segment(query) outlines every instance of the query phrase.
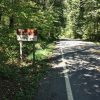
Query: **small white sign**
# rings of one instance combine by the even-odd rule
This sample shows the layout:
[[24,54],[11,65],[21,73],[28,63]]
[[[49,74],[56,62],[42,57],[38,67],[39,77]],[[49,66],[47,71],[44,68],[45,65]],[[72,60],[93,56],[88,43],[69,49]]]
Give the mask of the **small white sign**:
[[20,41],[37,41],[37,36],[29,35],[17,35],[17,40]]
[[20,41],[37,41],[37,30],[35,29],[36,30],[32,29],[24,29],[26,30],[22,29],[18,29],[17,32],[17,40]]

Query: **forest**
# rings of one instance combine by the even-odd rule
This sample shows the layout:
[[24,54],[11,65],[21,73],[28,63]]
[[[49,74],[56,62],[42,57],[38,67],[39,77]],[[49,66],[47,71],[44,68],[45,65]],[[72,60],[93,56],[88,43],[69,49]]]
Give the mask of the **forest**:
[[[90,0],[92,1],[86,0],[1,0],[0,3],[0,29],[1,33],[6,31],[9,33],[10,30],[14,31],[19,28],[32,28],[34,27],[38,29],[41,40],[45,39],[46,40],[56,38],[63,35],[72,38],[81,38],[93,40],[98,40],[99,42],[99,32],[100,24],[99,26],[100,14],[99,16],[100,11],[99,6],[100,8],[100,1],[98,0]],[[46,37],[47,36],[49,37]]]
[[[0,81],[2,81],[0,84],[0,100],[32,100],[34,94],[37,86],[38,82],[45,73],[45,71],[47,67],[45,66],[49,66],[45,59],[49,58],[49,57],[52,53],[53,48],[54,46],[53,41],[57,40],[58,39],[63,38],[80,39],[88,41],[100,42],[100,0],[0,0]],[[19,50],[19,42],[17,41],[16,34],[16,30],[19,29],[28,29],[26,28],[32,29],[36,28],[38,32],[38,42],[37,40],[35,44],[36,52],[36,64],[33,68],[31,64],[28,65],[27,63],[32,63],[32,42],[25,42],[23,46],[23,67],[20,67]],[[4,91],[1,90],[4,89]]]

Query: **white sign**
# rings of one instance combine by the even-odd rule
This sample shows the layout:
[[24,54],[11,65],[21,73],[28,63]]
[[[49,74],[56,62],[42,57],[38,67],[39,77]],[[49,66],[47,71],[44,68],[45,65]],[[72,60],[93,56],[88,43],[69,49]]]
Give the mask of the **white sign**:
[[17,35],[17,40],[20,41],[37,41],[37,36],[29,35]]
[[37,41],[37,30],[35,29],[18,29],[17,32],[17,40],[20,41]]

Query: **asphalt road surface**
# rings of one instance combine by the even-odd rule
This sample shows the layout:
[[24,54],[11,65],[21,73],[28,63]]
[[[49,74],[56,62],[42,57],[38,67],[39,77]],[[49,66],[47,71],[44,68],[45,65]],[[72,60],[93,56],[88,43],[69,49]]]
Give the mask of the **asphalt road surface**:
[[60,41],[55,41],[56,45],[52,58],[50,62],[52,66],[47,72],[47,75],[40,81],[40,85],[34,100],[100,100],[100,46],[93,44],[95,43],[82,41],[74,40],[62,40]]

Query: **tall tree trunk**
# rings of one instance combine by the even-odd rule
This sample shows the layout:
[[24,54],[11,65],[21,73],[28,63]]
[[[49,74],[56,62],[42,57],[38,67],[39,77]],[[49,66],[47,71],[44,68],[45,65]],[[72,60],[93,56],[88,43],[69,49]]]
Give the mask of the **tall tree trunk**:
[[0,13],[0,23],[2,19],[2,13]]
[[1,23],[3,12],[3,10],[0,6],[0,21]]
[[[100,18],[97,13],[96,22],[97,34],[99,33],[99,20]],[[99,6],[98,3],[99,5],[99,0],[98,0],[96,4],[96,5],[99,10]]]
[[97,35],[99,32],[99,20],[97,18],[97,20],[96,24],[97,22],[96,26],[97,30]]
[[96,30],[95,32],[96,26],[96,22],[95,21],[96,21],[94,17],[94,32],[93,34],[96,34]]
[[14,17],[13,14],[10,18],[9,28],[14,28]]
[[79,15],[80,19],[83,19],[84,13],[84,8],[83,4],[84,6],[84,1],[82,0],[80,0],[80,17]]

